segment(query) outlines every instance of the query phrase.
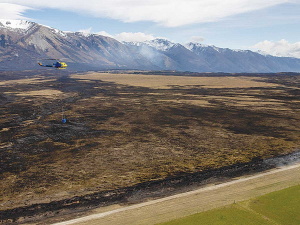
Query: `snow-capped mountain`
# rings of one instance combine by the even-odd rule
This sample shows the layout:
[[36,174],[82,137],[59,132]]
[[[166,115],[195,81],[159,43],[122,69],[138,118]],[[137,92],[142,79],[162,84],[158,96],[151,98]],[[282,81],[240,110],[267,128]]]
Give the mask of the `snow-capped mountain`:
[[175,44],[176,46],[176,44],[169,41],[165,39],[156,39],[152,40],[146,41],[144,43],[149,46],[161,51],[166,51],[173,47]]
[[133,52],[129,47],[112,38],[99,35],[84,35],[79,32],[64,32],[57,29],[42,25],[37,23],[24,21],[19,21],[1,20],[0,31],[0,70],[19,69],[38,69],[37,61],[42,58],[66,58],[65,61],[69,64],[69,68],[80,69],[112,69],[116,68],[145,69],[160,69],[154,65],[137,52]]
[[161,69],[174,70],[181,70],[179,63],[175,61],[166,54],[168,50],[174,46],[175,46],[175,44],[164,39],[156,39],[154,40],[142,42],[122,42],[134,51],[139,53],[153,64],[157,66]]
[[152,39],[154,40],[149,40],[142,42],[122,42],[127,45],[140,46],[145,46],[145,45],[156,49],[157,50],[162,51],[166,51],[168,50],[176,44],[165,39]]
[[205,51],[206,50],[209,48],[214,49],[214,50],[219,52],[222,49],[217,47],[216,47],[212,45],[207,45],[199,43],[190,42],[183,45],[188,49],[192,51],[195,49],[201,49]]
[[269,55],[262,54],[259,52],[255,52],[248,50],[231,49],[227,48],[221,48],[211,45],[205,45],[197,43],[189,43],[184,46],[205,60],[209,63],[213,71],[226,72],[267,72],[272,72],[289,71],[298,72],[300,64],[299,63],[299,59],[294,58],[282,57],[276,57]]
[[178,70],[198,72],[268,72],[291,71],[299,71],[300,61],[299,59],[291,58],[283,58],[260,54],[249,50],[240,50],[225,48],[221,48],[211,45],[206,45],[199,43],[193,43],[191,42],[183,45],[174,43],[161,39],[157,39],[149,41],[134,43],[124,43],[130,46],[135,46],[135,50],[137,51],[154,64],[165,69],[174,70]]
[[8,20],[0,19],[0,28],[15,29],[25,31],[32,27],[35,23],[24,20]]
[[122,43],[110,37],[94,34],[89,34],[78,32],[64,32],[54,28],[25,20],[0,20],[0,70],[23,69],[38,69],[37,60],[43,58],[65,58],[70,68],[83,70],[92,69],[135,69],[158,70],[171,70],[201,72],[277,72],[285,71],[294,72],[300,72],[300,59],[285,57],[276,57],[268,55],[264,55],[247,50],[235,50],[196,43],[190,43],[183,45],[171,42],[165,39],[156,39],[143,42],[126,42]]
[[224,52],[230,50],[230,51],[239,52],[243,52],[245,53],[250,50],[233,49],[225,48],[220,48],[213,45],[205,45],[205,44],[189,42],[183,45],[188,49],[192,51],[209,51]]

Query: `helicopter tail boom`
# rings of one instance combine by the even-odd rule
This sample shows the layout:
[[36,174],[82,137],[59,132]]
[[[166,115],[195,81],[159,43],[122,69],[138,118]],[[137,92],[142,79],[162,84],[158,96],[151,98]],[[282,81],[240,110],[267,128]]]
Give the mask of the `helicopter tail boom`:
[[43,64],[39,62],[38,64],[43,67],[53,67],[53,65],[43,65]]

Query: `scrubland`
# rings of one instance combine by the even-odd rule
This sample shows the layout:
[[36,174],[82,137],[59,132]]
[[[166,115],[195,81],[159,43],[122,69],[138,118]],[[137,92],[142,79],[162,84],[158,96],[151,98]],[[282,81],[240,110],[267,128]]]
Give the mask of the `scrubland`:
[[[156,75],[100,73],[72,74],[46,71],[48,73],[35,74],[16,72],[11,74],[0,72],[0,157],[1,161],[0,176],[0,205],[2,210],[38,203],[48,202],[81,195],[127,187],[146,182],[162,180],[166,178],[180,176],[253,161],[290,153],[296,151],[300,143],[300,75],[277,74],[261,76],[222,75],[218,76],[203,75],[167,76]],[[62,125],[62,106],[68,122]]]

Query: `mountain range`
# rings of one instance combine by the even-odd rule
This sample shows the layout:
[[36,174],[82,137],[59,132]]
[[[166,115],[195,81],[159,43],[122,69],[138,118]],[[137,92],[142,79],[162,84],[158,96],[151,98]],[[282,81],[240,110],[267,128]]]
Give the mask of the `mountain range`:
[[235,50],[196,43],[181,44],[171,42],[165,39],[158,39],[142,42],[120,42],[110,37],[94,34],[87,34],[79,32],[64,32],[57,29],[36,23],[23,20],[0,20],[0,70],[19,70],[38,69],[39,67],[37,63],[40,59],[49,58],[63,59],[69,66],[70,70],[117,69],[160,70],[170,70],[200,72],[216,72],[237,73],[241,72],[254,73],[287,72],[300,72],[300,59],[287,57],[277,57],[269,55],[265,55],[248,50]]

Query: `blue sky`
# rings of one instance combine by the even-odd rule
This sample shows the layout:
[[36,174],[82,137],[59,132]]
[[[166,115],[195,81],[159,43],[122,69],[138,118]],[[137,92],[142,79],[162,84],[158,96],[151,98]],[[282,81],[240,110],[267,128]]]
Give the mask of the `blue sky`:
[[244,49],[261,50],[274,55],[300,57],[300,1],[296,0],[251,0],[229,0],[225,1],[213,0],[147,0],[143,1],[133,0],[122,0],[98,1],[94,0],[76,1],[66,0],[62,2],[58,1],[28,0],[24,1],[18,0],[0,1],[0,4],[7,3],[0,7],[0,12],[6,9],[2,14],[11,17],[1,19],[27,19],[65,31],[73,31],[86,30],[85,32],[108,34],[121,41],[131,39],[138,40],[150,39],[158,37],[163,37],[175,42],[186,43],[192,40],[197,40],[204,44],[214,45],[220,47],[226,47],[236,49]]

